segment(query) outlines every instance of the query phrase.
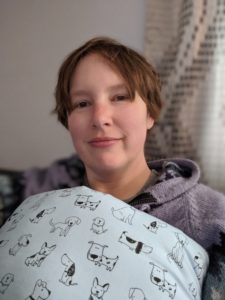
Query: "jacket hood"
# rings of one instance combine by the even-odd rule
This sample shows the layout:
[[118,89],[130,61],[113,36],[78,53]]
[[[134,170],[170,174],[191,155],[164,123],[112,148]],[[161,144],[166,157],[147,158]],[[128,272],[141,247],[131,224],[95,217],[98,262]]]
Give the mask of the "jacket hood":
[[150,193],[154,198],[158,204],[170,201],[191,189],[198,183],[200,176],[200,170],[198,165],[194,161],[187,159],[165,159],[147,162],[150,169],[155,170],[159,175],[158,179],[154,185],[147,188],[143,193]]

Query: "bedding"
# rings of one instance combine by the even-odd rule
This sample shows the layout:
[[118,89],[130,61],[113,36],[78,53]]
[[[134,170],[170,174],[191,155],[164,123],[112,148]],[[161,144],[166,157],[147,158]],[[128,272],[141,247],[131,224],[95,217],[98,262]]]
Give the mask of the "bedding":
[[201,246],[178,229],[152,216],[138,210],[126,203],[109,195],[98,192],[83,186],[46,192],[27,198],[15,211],[0,230],[0,299],[52,299],[118,299],[201,299],[201,289],[208,265],[208,254]]

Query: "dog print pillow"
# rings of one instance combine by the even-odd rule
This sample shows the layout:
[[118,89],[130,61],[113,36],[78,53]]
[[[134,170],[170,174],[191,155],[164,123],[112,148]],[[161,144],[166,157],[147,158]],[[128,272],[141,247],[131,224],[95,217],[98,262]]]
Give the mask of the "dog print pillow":
[[78,187],[39,194],[28,198],[14,212],[0,230],[0,299],[15,300],[38,300],[42,299],[55,300],[67,299],[94,300],[136,299],[140,300],[163,299],[170,300],[201,299],[201,288],[208,264],[208,255],[202,247],[178,229],[152,216],[138,210],[110,195],[97,192],[86,187]]

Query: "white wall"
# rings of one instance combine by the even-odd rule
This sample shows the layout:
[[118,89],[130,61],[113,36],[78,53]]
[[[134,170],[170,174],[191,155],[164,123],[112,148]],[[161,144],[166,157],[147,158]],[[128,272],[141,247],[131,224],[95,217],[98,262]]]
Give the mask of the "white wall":
[[143,53],[144,45],[145,0],[19,0],[1,0],[0,5],[0,96],[0,168],[7,168],[22,169],[34,166],[44,166],[49,164],[55,159],[65,157],[74,152],[73,145],[67,132],[56,120],[56,116],[49,115],[54,105],[54,99],[53,95],[58,69],[65,56],[75,48],[88,39],[97,35],[104,35],[111,36]]

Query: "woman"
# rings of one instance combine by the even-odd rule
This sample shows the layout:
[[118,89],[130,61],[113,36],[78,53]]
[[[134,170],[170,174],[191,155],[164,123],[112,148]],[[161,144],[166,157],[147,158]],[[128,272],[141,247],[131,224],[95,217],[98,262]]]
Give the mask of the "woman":
[[[144,147],[147,131],[150,130],[159,116],[162,105],[160,93],[160,82],[154,69],[145,59],[133,50],[122,45],[113,40],[105,38],[96,38],[89,41],[71,54],[65,61],[61,67],[56,92],[56,111],[59,121],[70,131],[75,148],[85,167],[85,184],[94,189],[108,193],[122,200],[139,209],[157,217],[182,230],[205,248],[212,251],[211,264],[216,264],[215,246],[219,248],[224,255],[225,209],[225,196],[197,182],[200,176],[199,168],[193,161],[181,159],[164,160],[146,163],[144,155]],[[205,293],[209,293],[213,287],[212,278],[207,278],[212,287],[205,286]],[[218,281],[222,283],[224,275],[220,277],[222,271],[218,269],[217,274],[211,273],[218,277]]]
[[[196,277],[200,290],[208,258],[204,248],[210,252],[210,247],[217,244],[218,250],[222,249],[222,239],[225,229],[225,197],[198,182],[200,172],[198,166],[193,161],[177,159],[146,163],[144,153],[145,138],[159,116],[162,105],[160,94],[160,82],[153,68],[143,57],[133,50],[107,38],[96,38],[89,41],[69,55],[60,68],[56,90],[56,112],[61,123],[69,130],[76,150],[84,165],[84,176],[79,176],[79,185],[86,185],[88,190],[77,188],[74,201],[74,190],[54,191],[47,196],[28,199],[22,208],[7,222],[3,231],[2,239],[5,250],[9,231],[18,230],[27,215],[44,204],[44,208],[24,222],[24,226],[30,229],[27,235],[23,235],[20,241],[31,240],[31,230],[43,223],[41,244],[36,242],[37,251],[25,256],[25,263],[19,268],[30,269],[45,266],[54,253],[61,253],[61,263],[66,267],[59,281],[68,287],[74,286],[75,265],[71,255],[71,248],[78,256],[77,248],[84,249],[74,245],[74,238],[66,245],[72,229],[90,221],[86,211],[95,212],[102,204],[101,216],[95,215],[91,230],[99,239],[86,238],[86,232],[75,240],[82,244],[85,239],[90,246],[86,255],[87,259],[82,266],[90,261],[112,273],[119,269],[122,255],[105,255],[111,239],[102,241],[100,236],[106,236],[105,220],[113,216],[110,234],[113,240],[118,225],[122,231],[116,239],[116,249],[121,246],[123,251],[128,249],[136,254],[138,264],[143,262],[138,256],[145,257],[143,268],[136,267],[137,277],[135,283],[139,282],[139,286],[129,288],[129,299],[137,297],[141,299],[159,293],[159,297],[165,297],[184,299],[200,298],[200,292],[196,292],[196,283],[189,280],[184,284],[185,277],[190,278]],[[95,268],[96,275],[93,280],[89,299],[103,299],[105,293],[113,295],[113,279],[105,275],[99,280],[100,274]],[[44,268],[43,278],[37,277],[28,299],[33,299],[41,287],[44,292],[43,300],[50,297],[51,279]],[[64,222],[55,222],[54,215],[60,217],[69,206],[69,201],[61,201],[63,197],[69,197],[76,208],[81,208],[80,216],[68,216]],[[166,275],[167,269],[160,267],[155,248],[158,242],[158,252],[165,248],[167,265],[178,272],[171,278]],[[149,263],[151,267],[150,280],[154,289],[146,293],[146,283],[140,288],[141,282],[145,277],[140,274]],[[9,286],[14,279],[13,265],[2,278],[2,285],[8,280]],[[66,248],[59,252],[62,246],[57,238],[52,236],[60,229],[60,236],[64,236]],[[129,286],[133,282],[129,274],[124,275],[121,268],[119,276],[123,275],[123,284]],[[157,241],[154,239],[161,229],[166,231],[171,225],[175,226]],[[134,215],[146,222],[135,228]],[[9,255],[17,255],[18,248],[9,248]],[[188,270],[193,268],[191,275],[182,271],[188,262]],[[129,250],[123,258],[129,257],[126,267],[132,263]],[[139,234],[144,240],[150,238],[149,243],[138,240]],[[122,289],[117,295],[124,300],[122,284]],[[132,225],[134,235],[136,231],[136,238],[128,231]],[[207,295],[212,286],[206,286],[205,290]],[[195,253],[192,263],[186,261],[191,257]],[[139,215],[136,209],[148,213]],[[108,194],[120,200],[115,202]],[[107,206],[109,206],[112,216],[108,214]],[[172,278],[180,278],[177,283]],[[148,232],[142,232],[143,226]],[[155,260],[151,253],[156,253]],[[120,207],[122,199],[124,206]],[[183,293],[179,294],[179,287]],[[42,221],[48,217],[48,221]],[[81,280],[78,285],[82,286]],[[188,237],[193,238],[193,242]],[[174,237],[174,242],[170,243]]]
[[181,229],[205,248],[220,242],[220,232],[225,231],[225,196],[197,182],[200,176],[199,167],[193,161],[180,159],[153,161],[147,164],[144,155],[144,146],[147,133],[152,127],[159,116],[162,105],[160,93],[160,82],[154,69],[143,57],[133,50],[122,45],[113,40],[105,38],[93,38],[68,56],[61,67],[56,88],[56,112],[59,120],[70,132],[75,148],[85,167],[85,184],[96,190],[108,193],[131,204],[138,208],[154,215]]

